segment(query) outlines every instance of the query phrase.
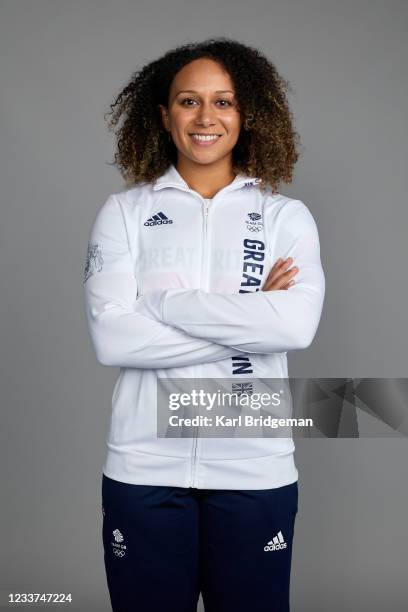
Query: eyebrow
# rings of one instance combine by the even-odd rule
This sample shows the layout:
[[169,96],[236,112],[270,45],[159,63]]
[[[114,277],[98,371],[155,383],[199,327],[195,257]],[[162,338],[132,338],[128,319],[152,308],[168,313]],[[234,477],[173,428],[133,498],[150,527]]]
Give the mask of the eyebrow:
[[[181,90],[176,93],[176,95],[177,95],[184,92],[185,93],[199,93],[194,90]],[[233,94],[235,93],[231,90],[216,90],[215,93],[225,93],[229,92]]]

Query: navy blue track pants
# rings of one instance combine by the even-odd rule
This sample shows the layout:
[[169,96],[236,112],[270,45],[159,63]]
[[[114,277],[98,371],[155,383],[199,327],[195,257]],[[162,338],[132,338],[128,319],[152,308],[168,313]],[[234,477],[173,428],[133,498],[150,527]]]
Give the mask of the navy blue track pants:
[[298,482],[277,488],[262,490],[213,490],[177,487],[136,485],[113,480],[102,474],[102,498],[104,559],[108,586],[113,612],[196,612],[200,591],[206,612],[288,612],[293,533],[298,506]]

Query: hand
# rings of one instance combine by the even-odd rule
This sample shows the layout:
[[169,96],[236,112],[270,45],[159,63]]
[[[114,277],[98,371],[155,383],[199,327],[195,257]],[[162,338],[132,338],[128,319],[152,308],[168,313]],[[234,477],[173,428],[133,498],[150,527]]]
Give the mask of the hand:
[[280,290],[286,290],[296,282],[292,279],[299,270],[295,265],[293,268],[288,269],[293,262],[293,258],[290,257],[285,260],[279,258],[275,263],[271,270],[265,283],[261,290],[263,291]]

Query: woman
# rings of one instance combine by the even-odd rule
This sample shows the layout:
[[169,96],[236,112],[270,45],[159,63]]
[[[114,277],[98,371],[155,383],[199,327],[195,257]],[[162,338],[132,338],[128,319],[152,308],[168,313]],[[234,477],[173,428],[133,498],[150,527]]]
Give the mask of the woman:
[[112,127],[123,117],[115,161],[127,183],[127,190],[110,195],[97,214],[90,236],[84,282],[87,318],[94,350],[100,363],[122,368],[112,396],[112,418],[107,443],[108,451],[102,477],[103,537],[107,578],[113,612],[195,612],[201,591],[206,612],[288,611],[292,543],[298,496],[298,473],[293,459],[294,447],[292,437],[201,437],[199,429],[187,438],[179,433],[158,437],[158,381],[172,379],[223,379],[230,392],[237,380],[256,387],[256,377],[288,378],[286,351],[304,348],[311,344],[321,316],[325,286],[316,225],[306,204],[278,193],[279,181],[290,182],[298,152],[283,80],[274,67],[259,51],[224,37],[175,48],[134,75],[112,106]]

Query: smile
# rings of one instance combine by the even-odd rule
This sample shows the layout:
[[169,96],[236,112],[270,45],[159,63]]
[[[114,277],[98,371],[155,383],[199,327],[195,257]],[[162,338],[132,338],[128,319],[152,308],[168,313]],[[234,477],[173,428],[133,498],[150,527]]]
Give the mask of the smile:
[[196,134],[192,133],[194,134],[190,134],[190,136],[194,143],[195,143],[201,146],[207,146],[212,144],[218,140],[221,136],[222,135],[214,134],[204,134],[206,135],[200,134]]

